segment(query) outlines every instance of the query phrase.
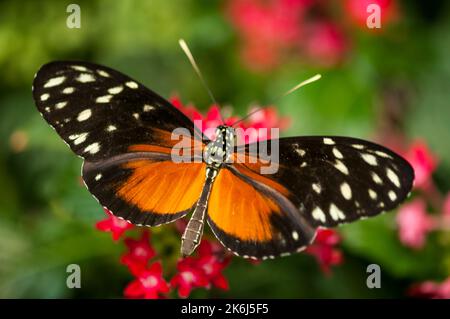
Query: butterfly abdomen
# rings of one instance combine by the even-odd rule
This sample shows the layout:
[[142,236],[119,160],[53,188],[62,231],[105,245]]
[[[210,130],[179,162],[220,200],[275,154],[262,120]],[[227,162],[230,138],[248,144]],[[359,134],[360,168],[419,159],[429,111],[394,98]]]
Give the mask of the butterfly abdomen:
[[202,192],[199,199],[196,204],[191,217],[182,236],[181,251],[182,256],[187,256],[191,254],[196,248],[199,244],[203,233],[204,226],[204,222],[208,205],[208,201],[211,191],[214,180],[217,175],[218,170],[211,167],[207,167],[206,172],[206,177]]

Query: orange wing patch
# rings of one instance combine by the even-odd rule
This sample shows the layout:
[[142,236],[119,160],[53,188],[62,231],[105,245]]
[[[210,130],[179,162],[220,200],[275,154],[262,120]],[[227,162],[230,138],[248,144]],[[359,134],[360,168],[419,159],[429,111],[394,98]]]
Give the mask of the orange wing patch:
[[157,214],[175,214],[190,209],[197,201],[201,192],[205,177],[204,173],[205,169],[205,163],[173,163],[172,161],[154,162],[143,160],[126,163],[123,168],[132,170],[132,174],[117,190],[117,196],[129,203],[133,204],[144,212],[151,212]]
[[262,242],[271,241],[273,234],[270,218],[272,214],[279,214],[281,209],[270,199],[266,197],[256,190],[249,184],[245,182],[226,169],[222,169],[217,176],[213,186],[209,201],[208,210],[208,214],[213,223],[222,231],[235,237],[241,240]]

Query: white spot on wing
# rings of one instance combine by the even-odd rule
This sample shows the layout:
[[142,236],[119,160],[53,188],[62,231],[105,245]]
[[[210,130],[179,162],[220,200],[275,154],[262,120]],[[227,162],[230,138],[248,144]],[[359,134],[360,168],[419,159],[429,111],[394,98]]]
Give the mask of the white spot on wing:
[[91,74],[87,73],[82,73],[75,79],[79,82],[84,83],[93,82],[95,81],[95,77]]
[[368,192],[371,199],[376,200],[377,198],[377,194],[374,190],[370,189],[369,188]]
[[297,153],[298,154],[301,156],[304,156],[306,154],[305,150],[298,148],[295,149],[295,150]]
[[66,94],[70,94],[74,92],[75,90],[75,88],[73,87],[67,87],[61,91],[63,92],[61,93]]
[[102,76],[105,77],[110,77],[109,73],[105,72],[107,71],[101,70],[97,70],[97,73]]
[[136,89],[138,88],[138,84],[136,82],[132,81],[129,81],[125,83],[125,85],[132,89]]
[[324,138],[323,141],[324,144],[330,145],[334,145],[336,143],[330,138]]
[[46,88],[48,88],[60,85],[61,84],[65,81],[66,77],[64,76],[60,76],[58,77],[52,78],[47,81],[44,85],[43,87]]
[[88,69],[86,67],[78,65],[72,65],[71,68],[75,69],[73,70],[82,71],[88,71]]
[[336,221],[340,219],[344,220],[345,219],[345,215],[344,214],[336,205],[332,203],[330,206],[330,210],[329,212],[332,219]]
[[60,102],[55,105],[56,110],[57,109],[61,109],[64,108],[67,104],[67,102],[65,101],[61,102]]
[[41,101],[45,101],[48,100],[49,96],[50,98],[50,94],[46,93],[45,93],[41,95],[40,98]]
[[299,238],[299,236],[297,232],[298,231],[293,231],[292,233],[292,237],[296,242]]
[[91,117],[92,113],[93,112],[89,109],[87,109],[83,111],[78,114],[77,120],[80,122],[84,121]]
[[336,164],[335,162],[334,167],[343,173],[343,174],[348,175],[349,173],[348,169],[347,168],[343,162],[339,160],[336,160]]
[[143,106],[143,111],[146,112],[150,111],[155,109],[155,107],[147,104]]
[[133,113],[133,117],[136,117],[134,118],[139,119],[139,114],[137,113]]
[[336,158],[341,159],[343,159],[343,156],[341,152],[335,147],[334,146],[332,153],[333,151],[333,154]]
[[350,200],[352,196],[352,192],[350,187],[348,183],[345,182],[341,184],[340,189],[342,195],[345,199]]
[[390,158],[392,158],[390,155],[384,152],[380,151],[375,151],[375,155],[376,154],[381,157]]
[[319,183],[313,183],[312,186],[313,190],[317,193],[320,194],[321,192],[321,187]]
[[88,133],[81,133],[79,134],[70,135],[69,138],[69,139],[74,141],[74,145],[78,145],[84,142],[86,139],[88,135]]
[[357,144],[353,144],[352,147],[356,149],[360,149],[358,150],[364,149],[364,145]]
[[87,146],[84,150],[84,152],[89,152],[91,154],[95,154],[100,150],[100,146],[98,142],[91,144]]
[[394,171],[389,168],[387,168],[386,171],[387,176],[389,179],[395,186],[400,187],[400,181],[398,177],[395,173]]
[[369,164],[370,165],[375,166],[377,165],[377,161],[375,156],[371,154],[366,153],[362,153],[361,156],[365,162]]
[[96,181],[100,180],[102,177],[102,173],[101,175],[100,173],[96,175],[95,178]]
[[110,132],[111,132],[117,129],[116,126],[112,125],[110,125],[107,127],[107,131]]
[[374,172],[371,173],[372,177],[372,178],[375,183],[380,185],[384,183],[383,182],[381,178],[380,179],[379,175]]
[[395,192],[391,190],[392,191],[389,191],[388,195],[391,200],[391,201],[395,201],[397,198],[397,196]]
[[314,219],[319,220],[322,222],[325,222],[326,220],[326,216],[324,212],[322,211],[320,207],[316,207],[312,212],[312,215]]
[[104,95],[106,96],[101,96],[96,99],[96,103],[109,103],[111,99],[114,96],[112,95]]
[[123,86],[116,86],[118,87],[113,87],[109,89],[108,88],[108,93],[113,94],[120,94],[118,93],[122,92],[123,88]]

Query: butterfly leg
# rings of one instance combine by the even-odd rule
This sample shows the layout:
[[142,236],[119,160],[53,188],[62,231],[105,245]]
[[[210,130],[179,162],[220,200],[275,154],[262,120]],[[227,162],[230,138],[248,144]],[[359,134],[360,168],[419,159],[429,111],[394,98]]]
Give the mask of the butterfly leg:
[[211,167],[207,167],[206,172],[206,179],[199,200],[198,200],[191,217],[182,236],[181,251],[182,256],[184,257],[188,256],[193,253],[196,248],[199,244],[203,233],[204,226],[204,222],[209,198],[214,180],[218,173],[218,169]]

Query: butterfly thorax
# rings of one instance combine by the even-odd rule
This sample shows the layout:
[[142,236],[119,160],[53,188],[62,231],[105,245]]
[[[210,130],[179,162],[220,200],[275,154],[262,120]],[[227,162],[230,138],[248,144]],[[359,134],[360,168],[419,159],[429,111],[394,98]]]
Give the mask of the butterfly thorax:
[[204,159],[206,163],[209,167],[218,169],[222,167],[223,164],[230,161],[234,146],[235,142],[235,131],[233,127],[223,125],[218,127],[217,128],[215,134],[216,138],[208,144],[205,148],[204,155]]

